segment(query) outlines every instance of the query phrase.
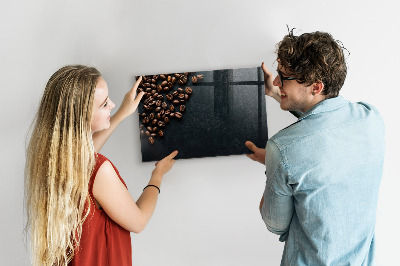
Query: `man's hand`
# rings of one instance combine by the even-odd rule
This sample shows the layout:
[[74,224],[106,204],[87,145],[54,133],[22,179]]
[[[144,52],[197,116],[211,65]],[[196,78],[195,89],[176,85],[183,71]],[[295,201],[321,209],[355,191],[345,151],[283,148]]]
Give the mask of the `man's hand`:
[[250,141],[246,141],[245,144],[250,150],[254,152],[253,154],[246,154],[246,156],[253,160],[258,162],[262,164],[265,164],[265,149],[258,148],[255,144]]
[[274,77],[270,71],[268,70],[263,62],[261,66],[262,69],[264,73],[265,92],[265,95],[267,95],[274,98],[275,99],[280,103],[281,101],[280,95],[281,96],[279,87],[273,85]]

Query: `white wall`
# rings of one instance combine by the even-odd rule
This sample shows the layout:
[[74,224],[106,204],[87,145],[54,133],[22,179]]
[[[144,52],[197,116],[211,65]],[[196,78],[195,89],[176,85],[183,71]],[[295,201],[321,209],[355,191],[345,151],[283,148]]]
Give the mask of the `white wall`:
[[[103,73],[110,89],[110,96],[116,103],[120,103],[126,91],[131,88],[134,75],[181,71],[252,67],[259,66],[263,60],[273,70],[275,44],[287,33],[286,24],[299,29],[298,33],[320,30],[329,32],[343,43],[350,52],[348,77],[341,94],[352,101],[364,101],[374,104],[381,112],[386,123],[386,159],[378,206],[376,233],[380,265],[393,265],[397,259],[399,234],[398,225],[399,199],[396,195],[399,185],[399,131],[396,107],[399,95],[399,36],[400,23],[397,1],[278,1],[218,1],[214,0],[192,1],[82,1],[47,1],[43,0],[29,1],[15,0],[0,2],[0,62],[2,119],[0,144],[1,178],[0,260],[2,265],[29,265],[29,257],[22,233],[24,223],[23,204],[23,178],[25,138],[46,82],[52,73],[63,65],[75,63],[94,65]],[[268,232],[258,213],[258,204],[264,188],[264,168],[243,156],[224,157],[182,160],[178,161],[171,172],[165,177],[157,209],[147,228],[139,235],[133,235],[133,265],[278,265],[283,248],[276,235]],[[102,150],[118,167],[134,198],[138,196],[147,182],[154,165],[150,163],[141,163],[137,119],[136,114],[122,124]],[[270,134],[274,133],[294,121],[290,114],[284,113],[275,102],[267,99]]]

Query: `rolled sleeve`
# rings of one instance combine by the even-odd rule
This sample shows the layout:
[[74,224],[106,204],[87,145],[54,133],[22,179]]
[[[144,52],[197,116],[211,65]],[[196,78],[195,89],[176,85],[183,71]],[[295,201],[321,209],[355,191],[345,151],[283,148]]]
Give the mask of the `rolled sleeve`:
[[[261,207],[261,216],[270,232],[280,235],[284,235],[289,229],[290,223],[293,215],[294,209],[292,190],[288,182],[288,174],[287,167],[279,149],[273,141],[269,139],[266,149],[266,170],[267,180],[264,195],[264,201]],[[284,241],[286,237],[285,238],[280,241]]]

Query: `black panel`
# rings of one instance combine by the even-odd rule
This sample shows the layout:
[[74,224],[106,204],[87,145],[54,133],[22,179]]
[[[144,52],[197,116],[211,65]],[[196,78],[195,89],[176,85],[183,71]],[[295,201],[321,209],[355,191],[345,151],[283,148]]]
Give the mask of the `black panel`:
[[[179,88],[191,87],[193,91],[189,99],[185,104],[186,109],[181,120],[173,118],[167,126],[163,129],[164,137],[156,137],[154,144],[150,144],[148,137],[141,132],[141,142],[142,161],[158,161],[174,150],[180,151],[175,159],[241,154],[250,153],[243,143],[247,140],[254,142],[259,147],[264,147],[268,138],[264,90],[263,71],[259,68],[233,69],[196,72],[189,73],[188,83],[182,86],[176,83],[168,93],[175,91]],[[191,77],[203,74],[203,79],[193,84]],[[143,98],[138,108],[139,115],[145,112]],[[139,123],[142,124],[142,118],[139,118]],[[162,80],[157,80],[157,86]],[[165,97],[166,93],[161,93]],[[168,100],[163,100],[169,104]]]

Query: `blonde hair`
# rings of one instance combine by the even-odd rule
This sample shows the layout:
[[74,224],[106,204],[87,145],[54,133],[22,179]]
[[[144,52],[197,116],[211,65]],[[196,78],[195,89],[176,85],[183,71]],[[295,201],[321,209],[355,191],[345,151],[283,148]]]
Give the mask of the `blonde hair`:
[[95,68],[77,65],[63,67],[53,74],[47,84],[33,125],[33,129],[27,149],[25,173],[25,202],[27,217],[26,232],[30,232],[30,239],[33,265],[67,265],[74,255],[74,251],[78,248],[82,231],[82,225],[90,210],[88,189],[88,185],[95,162],[95,152],[93,146],[90,126],[91,122],[94,93],[100,74]]

